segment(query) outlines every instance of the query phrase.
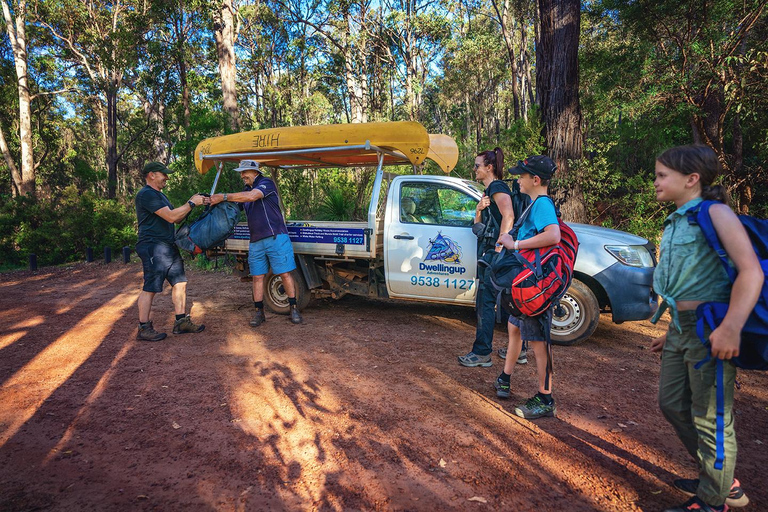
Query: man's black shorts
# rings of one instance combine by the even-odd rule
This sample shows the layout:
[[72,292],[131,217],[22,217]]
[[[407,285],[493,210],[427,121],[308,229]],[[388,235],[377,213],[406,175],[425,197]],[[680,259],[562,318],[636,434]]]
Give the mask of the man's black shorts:
[[143,291],[157,293],[162,292],[163,285],[166,278],[173,287],[176,283],[187,282],[185,274],[183,260],[176,245],[161,243],[143,243],[136,246],[136,251],[142,262],[144,273],[144,280]]

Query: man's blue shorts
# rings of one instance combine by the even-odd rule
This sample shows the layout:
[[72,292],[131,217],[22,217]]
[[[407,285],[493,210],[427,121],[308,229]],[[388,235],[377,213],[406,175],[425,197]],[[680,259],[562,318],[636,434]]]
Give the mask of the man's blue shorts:
[[[540,317],[517,317],[510,315],[508,321],[511,324],[519,328],[521,332],[521,339],[524,341],[547,341],[541,324]],[[551,330],[551,322],[549,327]]]
[[258,241],[249,243],[249,253],[248,262],[251,276],[266,275],[271,267],[273,274],[281,274],[293,271],[296,268],[294,256],[290,238],[287,234],[280,234],[273,237],[268,237]]
[[163,243],[143,243],[136,246],[136,251],[142,262],[144,273],[144,280],[143,291],[155,293],[162,292],[164,281],[167,279],[171,286],[187,281],[185,274],[183,260],[176,245]]

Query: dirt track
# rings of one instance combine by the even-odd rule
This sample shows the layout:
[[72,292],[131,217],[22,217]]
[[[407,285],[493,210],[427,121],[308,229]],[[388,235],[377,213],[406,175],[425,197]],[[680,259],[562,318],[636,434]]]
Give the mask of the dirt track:
[[[659,358],[645,349],[651,336],[662,330],[645,322],[616,326],[605,317],[593,338],[580,347],[555,347],[555,389],[559,416],[530,422],[513,416],[514,405],[535,391],[533,363],[515,368],[512,401],[497,400],[490,384],[503,366],[497,358],[492,368],[461,368],[455,358],[468,350],[475,332],[472,309],[363,300],[315,301],[304,312],[305,324],[293,327],[284,316],[269,315],[265,326],[250,329],[250,284],[219,273],[190,272],[189,297],[193,318],[208,327],[199,335],[172,336],[159,343],[135,342],[140,266],[135,264],[91,264],[0,275],[0,510],[578,510],[662,510],[686,499],[667,484],[677,475],[693,477],[692,462],[655,406]],[[740,457],[737,474],[753,502],[744,511],[768,510],[768,374],[741,373],[736,408]],[[155,300],[155,327],[171,332],[172,308],[168,290]],[[506,341],[506,334],[497,330],[496,345]]]

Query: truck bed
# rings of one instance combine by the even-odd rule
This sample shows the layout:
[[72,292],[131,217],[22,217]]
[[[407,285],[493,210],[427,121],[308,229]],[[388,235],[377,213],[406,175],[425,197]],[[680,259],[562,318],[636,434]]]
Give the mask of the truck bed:
[[[383,245],[383,224],[380,220],[376,222],[377,229],[372,233],[367,222],[338,221],[288,220],[286,223],[292,243],[294,253],[324,257],[337,257],[371,259],[382,253]],[[247,223],[243,222],[237,225],[234,233],[225,243],[224,252],[247,253],[249,244],[249,233]]]

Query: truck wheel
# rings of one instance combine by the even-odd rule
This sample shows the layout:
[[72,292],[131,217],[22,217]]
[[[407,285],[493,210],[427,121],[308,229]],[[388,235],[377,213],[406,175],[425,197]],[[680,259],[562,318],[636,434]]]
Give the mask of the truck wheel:
[[[288,296],[283,285],[282,279],[280,275],[275,275],[270,271],[265,278],[264,302],[269,309],[275,313],[280,314],[289,314],[289,307]],[[296,296],[298,309],[301,311],[307,306],[311,298],[311,294],[300,272],[296,269],[291,272],[295,285]]]
[[589,287],[577,279],[573,279],[572,284],[560,302],[560,307],[554,310],[551,334],[552,344],[569,346],[577,344],[591,336],[597,327],[600,315],[599,304],[594,294]]

